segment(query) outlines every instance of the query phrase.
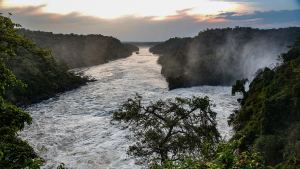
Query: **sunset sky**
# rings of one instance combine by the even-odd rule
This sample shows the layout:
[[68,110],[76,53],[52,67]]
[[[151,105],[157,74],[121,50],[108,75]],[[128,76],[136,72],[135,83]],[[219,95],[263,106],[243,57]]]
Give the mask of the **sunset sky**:
[[98,34],[115,37],[123,41],[164,41],[172,37],[194,37],[202,30],[208,28],[219,28],[241,26],[260,28],[264,29],[294,26],[300,26],[300,0],[154,0],[150,1],[140,0],[87,0],[81,1],[59,0],[0,0],[0,12],[4,16],[8,16],[8,12],[12,13],[11,20],[16,23],[20,23],[25,28],[35,30],[50,31],[55,33]]

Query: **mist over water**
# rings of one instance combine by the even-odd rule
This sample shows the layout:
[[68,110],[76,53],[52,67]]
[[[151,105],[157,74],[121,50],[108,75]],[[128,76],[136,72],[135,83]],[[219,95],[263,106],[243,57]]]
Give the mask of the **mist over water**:
[[[218,50],[224,54],[223,58],[220,62],[221,67],[226,69],[230,64],[226,65],[222,63],[229,63],[232,58],[232,55],[238,56],[236,61],[240,64],[236,65],[239,69],[242,78],[247,78],[251,81],[253,80],[255,72],[259,69],[265,68],[266,67],[270,67],[279,62],[276,60],[278,57],[278,55],[288,50],[287,46],[288,44],[283,45],[279,45],[274,42],[270,41],[264,38],[257,38],[247,42],[244,46],[240,47],[238,43],[237,38],[233,38],[229,36],[227,38],[227,43]],[[236,82],[231,82],[234,83]]]
[[126,150],[131,143],[125,140],[128,130],[116,125],[110,125],[111,116],[126,99],[134,97],[136,92],[141,94],[143,98],[143,104],[147,105],[151,101],[155,101],[161,99],[180,97],[188,98],[194,95],[203,97],[208,96],[216,106],[211,109],[217,112],[218,129],[223,137],[228,138],[233,134],[227,123],[227,118],[231,112],[239,106],[236,100],[239,96],[231,96],[231,87],[209,86],[203,86],[179,89],[168,91],[167,83],[161,73],[161,66],[156,63],[158,56],[149,53],[147,47],[140,47],[140,52],[127,58],[117,60],[104,64],[83,69],[86,75],[92,76],[98,80],[80,88],[60,94],[59,96],[34,105],[26,109],[33,118],[33,124],[25,128],[20,134],[21,137],[29,142],[40,156],[46,160],[46,165],[41,168],[54,168],[61,162],[65,163],[67,168],[89,169],[110,168],[142,168],[134,164],[134,159],[126,155]]
[[257,70],[267,67],[274,67],[278,63],[277,59],[280,54],[288,51],[288,45],[292,45],[291,40],[283,36],[279,37],[280,33],[275,34],[270,31],[262,34],[262,30],[250,29],[252,32],[247,32],[246,28],[240,30],[238,28],[228,31],[223,30],[224,32],[220,34],[221,29],[213,30],[201,33],[191,41],[187,48],[187,64],[184,71],[186,73],[193,73],[197,75],[192,77],[188,80],[193,81],[193,79],[200,79],[198,84],[205,84],[209,80],[210,76],[218,77],[217,83],[226,85],[235,84],[236,80],[247,78],[252,81]]

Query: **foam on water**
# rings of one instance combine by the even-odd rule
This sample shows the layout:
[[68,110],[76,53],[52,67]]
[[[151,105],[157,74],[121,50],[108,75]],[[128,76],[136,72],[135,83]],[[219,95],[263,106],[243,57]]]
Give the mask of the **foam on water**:
[[178,97],[188,98],[194,95],[203,97],[208,96],[216,106],[212,109],[217,112],[218,128],[222,136],[227,138],[233,134],[227,123],[227,118],[232,111],[238,107],[237,96],[233,97],[230,95],[231,91],[231,87],[205,86],[179,89],[168,91],[167,87],[167,83],[162,75],[160,74],[161,66],[156,63],[158,57],[148,52],[148,48],[140,48],[139,54],[134,54],[127,58],[88,68],[84,70],[85,74],[95,78],[99,81],[92,82],[87,85],[74,90],[63,93],[56,97],[31,106],[27,110],[33,118],[33,124],[26,127],[24,131],[20,132],[20,136],[29,142],[40,156],[46,160],[46,164],[43,168],[54,168],[61,162],[65,163],[68,168],[88,169],[111,168],[141,168],[134,164],[134,158],[126,156],[126,150],[131,143],[125,140],[128,130],[121,129],[122,127],[110,124],[111,114],[128,98],[133,98],[136,92],[142,95],[145,105],[150,101]]

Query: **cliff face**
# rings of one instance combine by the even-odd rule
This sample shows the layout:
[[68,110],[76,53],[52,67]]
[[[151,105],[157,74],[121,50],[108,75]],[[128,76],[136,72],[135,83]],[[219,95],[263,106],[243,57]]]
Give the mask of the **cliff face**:
[[[242,92],[244,96],[240,101],[242,107],[229,116],[229,124],[232,126],[236,133],[233,137],[233,139],[238,139],[244,137],[240,149],[242,151],[249,150],[249,145],[257,151],[262,153],[267,165],[275,165],[283,161],[287,161],[291,157],[295,157],[300,160],[300,87],[300,35],[297,41],[290,50],[279,57],[283,62],[282,64],[272,69],[266,68],[259,70],[251,83],[247,92]],[[241,84],[238,80],[236,84],[233,87],[233,93],[243,91]]]
[[42,46],[54,50],[53,54],[55,59],[66,62],[69,67],[72,68],[84,67],[96,65],[108,62],[109,60],[113,60],[130,56],[132,52],[138,50],[138,48],[132,45],[125,45],[121,43],[118,39],[111,37],[101,35],[97,35],[91,34],[92,35],[61,34],[54,34],[51,32],[33,31],[24,29],[20,29],[19,32],[21,35],[30,39],[35,42],[36,42],[37,46]]
[[264,30],[251,28],[237,27],[235,28],[213,29],[208,29],[199,33],[195,38],[173,38],[161,44],[157,45],[149,50],[154,53],[163,54],[158,58],[158,63],[162,65],[162,69],[161,73],[166,77],[169,84],[169,89],[202,85],[232,85],[237,79],[248,78],[253,78],[253,74],[260,68],[267,66],[275,62],[278,55],[283,52],[287,51],[286,46],[293,44],[295,37],[300,34],[300,27],[295,27]]

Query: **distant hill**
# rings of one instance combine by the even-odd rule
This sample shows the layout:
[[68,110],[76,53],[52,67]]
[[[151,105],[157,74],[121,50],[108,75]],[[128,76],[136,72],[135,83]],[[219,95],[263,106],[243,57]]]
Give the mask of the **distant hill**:
[[276,61],[277,56],[281,53],[286,52],[288,48],[286,46],[293,44],[296,36],[300,34],[300,27],[294,27],[275,29],[261,29],[246,27],[237,27],[233,28],[223,28],[209,29],[202,31],[195,38],[172,38],[149,49],[151,53],[162,54],[158,59],[158,63],[162,65],[161,74],[166,77],[169,84],[169,89],[202,85],[232,85],[238,79],[247,78],[252,79],[255,72],[260,68],[267,66]]
[[162,43],[158,44],[153,47],[150,48],[149,51],[155,54],[166,54],[171,53],[177,51],[182,48],[185,47],[186,44],[194,38],[189,37],[185,38],[181,38],[175,37],[176,38],[171,38],[168,40]]
[[139,49],[135,46],[129,44],[123,45],[118,39],[111,37],[98,34],[82,35],[72,34],[54,34],[51,32],[35,31],[24,29],[20,29],[19,32],[22,36],[29,38],[33,41],[36,42],[37,46],[41,46],[54,50],[53,55],[57,60],[66,62],[69,67],[72,68],[84,67],[101,64],[115,59],[127,57],[131,55],[133,51],[138,51]]
[[125,41],[121,43],[126,44],[130,44],[135,46],[146,47],[151,47],[161,43],[164,43],[162,42],[133,42],[135,41],[131,42],[129,41]]

